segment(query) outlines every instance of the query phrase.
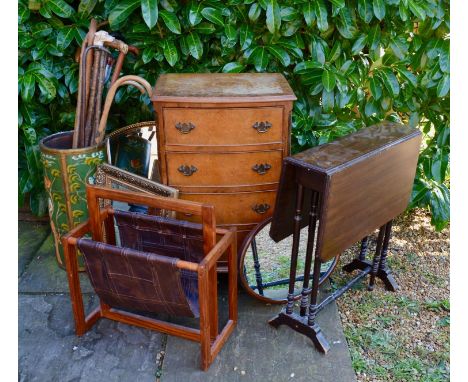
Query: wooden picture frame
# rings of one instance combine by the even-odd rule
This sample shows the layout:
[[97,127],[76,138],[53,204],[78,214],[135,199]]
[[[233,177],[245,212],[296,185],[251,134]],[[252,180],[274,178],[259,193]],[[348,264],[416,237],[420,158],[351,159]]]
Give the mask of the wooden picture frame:
[[[130,191],[139,192],[171,198],[178,199],[179,195],[179,190],[140,176],[114,166],[109,164],[104,163],[98,166],[95,175],[95,185],[111,188],[116,188],[112,186],[115,185]],[[168,217],[175,217],[175,212],[161,210],[158,214]],[[103,200],[102,207],[111,206],[111,201],[109,200]]]

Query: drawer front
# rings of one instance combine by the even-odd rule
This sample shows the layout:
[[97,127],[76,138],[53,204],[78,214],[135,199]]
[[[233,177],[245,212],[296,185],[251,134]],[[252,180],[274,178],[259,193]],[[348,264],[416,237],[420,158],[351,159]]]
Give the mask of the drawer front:
[[260,107],[257,108],[164,108],[163,112],[165,139],[167,145],[237,145],[282,142],[283,111],[282,107]]
[[267,151],[265,152],[237,153],[209,153],[205,154],[189,153],[166,153],[169,184],[173,186],[219,186],[246,185],[268,183],[275,183],[279,181],[281,169],[282,151]]
[[[205,193],[195,194],[197,193],[180,193],[179,198],[208,204],[215,206],[216,222],[217,225],[224,224],[236,224],[257,223],[262,221],[272,215],[276,194],[276,190],[273,191],[230,193],[209,194]],[[195,217],[187,216],[181,213],[178,218],[182,219],[195,221]]]

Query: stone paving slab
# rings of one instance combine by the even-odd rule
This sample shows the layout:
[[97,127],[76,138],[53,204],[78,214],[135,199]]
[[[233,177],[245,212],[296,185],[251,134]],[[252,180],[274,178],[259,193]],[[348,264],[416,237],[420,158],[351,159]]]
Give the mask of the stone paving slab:
[[[54,241],[51,233],[44,242],[23,274],[20,280],[18,289],[20,293],[69,293],[67,277],[65,270],[59,267],[55,256]],[[83,293],[92,293],[93,290],[85,273],[80,273],[81,288]]]
[[[247,381],[316,381],[351,382],[356,380],[335,303],[331,304],[320,313],[318,321],[331,345],[330,353],[325,356],[316,351],[310,340],[286,327],[275,330],[266,322],[280,310],[279,306],[260,303],[243,293],[239,293],[239,321],[238,326],[208,371],[203,373],[200,369],[200,348],[197,343],[102,319],[87,333],[81,338],[75,336],[66,273],[58,265],[55,258],[53,239],[49,236],[34,255],[19,281],[19,381],[131,381],[156,381],[158,369],[157,354],[165,350],[161,376],[161,382],[186,381],[218,381],[222,382]],[[97,302],[86,276],[82,274],[82,284],[88,312]],[[220,320],[225,320],[226,291],[220,287]],[[29,232],[26,228],[20,235],[20,239]],[[28,246],[20,247],[20,251],[28,251]],[[225,280],[220,276],[220,284],[225,286]]]
[[35,254],[50,232],[50,228],[49,224],[27,222],[19,221],[18,224],[18,278],[22,275],[28,265],[31,261]]
[[342,330],[340,318],[335,304],[330,304],[318,315],[318,322],[331,346],[329,353],[324,355],[316,351],[310,339],[284,326],[275,329],[266,323],[279,312],[280,306],[263,304],[242,293],[239,297],[239,319],[237,327],[207,372],[200,371],[200,346],[196,343],[168,335],[161,382],[203,382],[215,381],[219,382],[296,381],[323,382],[327,381],[340,382],[355,382],[356,378],[352,367],[347,343]]
[[[156,356],[162,349],[165,336],[156,332],[142,329],[107,320],[101,320],[88,332],[82,338],[75,336],[70,302],[67,295],[59,296],[19,296],[19,381],[23,382],[46,381],[51,382],[84,381],[88,382],[115,381],[123,381],[154,382],[157,368]],[[92,303],[92,297],[88,297],[88,309]]]

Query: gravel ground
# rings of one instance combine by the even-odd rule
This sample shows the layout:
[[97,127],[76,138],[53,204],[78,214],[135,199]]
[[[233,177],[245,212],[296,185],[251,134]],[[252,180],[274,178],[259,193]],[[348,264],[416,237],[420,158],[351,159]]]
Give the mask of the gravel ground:
[[[404,215],[394,223],[388,258],[388,262],[400,287],[396,293],[385,291],[382,283],[377,279],[377,285],[373,292],[368,292],[366,289],[368,278],[338,299],[338,305],[358,381],[449,381],[449,328],[450,324],[449,283],[449,228],[437,233],[430,224],[430,215],[424,210],[419,209]],[[268,227],[257,238],[259,256],[264,282],[288,276],[291,245],[291,239],[275,244],[268,236]],[[357,244],[342,255],[340,262],[330,281],[332,289],[344,285],[349,276],[341,271],[341,266],[348,263],[358,251]],[[298,275],[302,273],[307,234],[304,229],[301,237],[300,254],[298,264]],[[250,283],[255,284],[254,268],[251,253],[246,256],[246,269]],[[370,241],[370,251],[375,249],[376,230]],[[296,283],[299,291],[301,283]]]

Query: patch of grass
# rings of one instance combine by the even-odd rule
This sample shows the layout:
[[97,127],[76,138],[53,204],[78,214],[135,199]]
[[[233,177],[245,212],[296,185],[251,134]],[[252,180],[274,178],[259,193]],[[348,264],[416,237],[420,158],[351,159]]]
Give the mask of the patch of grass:
[[438,326],[445,327],[450,326],[450,316],[445,316],[437,321],[436,325]]
[[351,357],[353,369],[358,373],[361,373],[367,370],[368,366],[367,361],[363,358],[361,354],[353,348],[351,348]]
[[426,301],[423,306],[427,309],[433,311],[437,312],[446,311],[450,312],[450,301],[447,299],[441,299],[443,300]]
[[423,373],[424,367],[420,359],[411,357],[409,358],[400,360],[393,365],[392,370],[392,374],[395,379],[399,381],[420,381]]

